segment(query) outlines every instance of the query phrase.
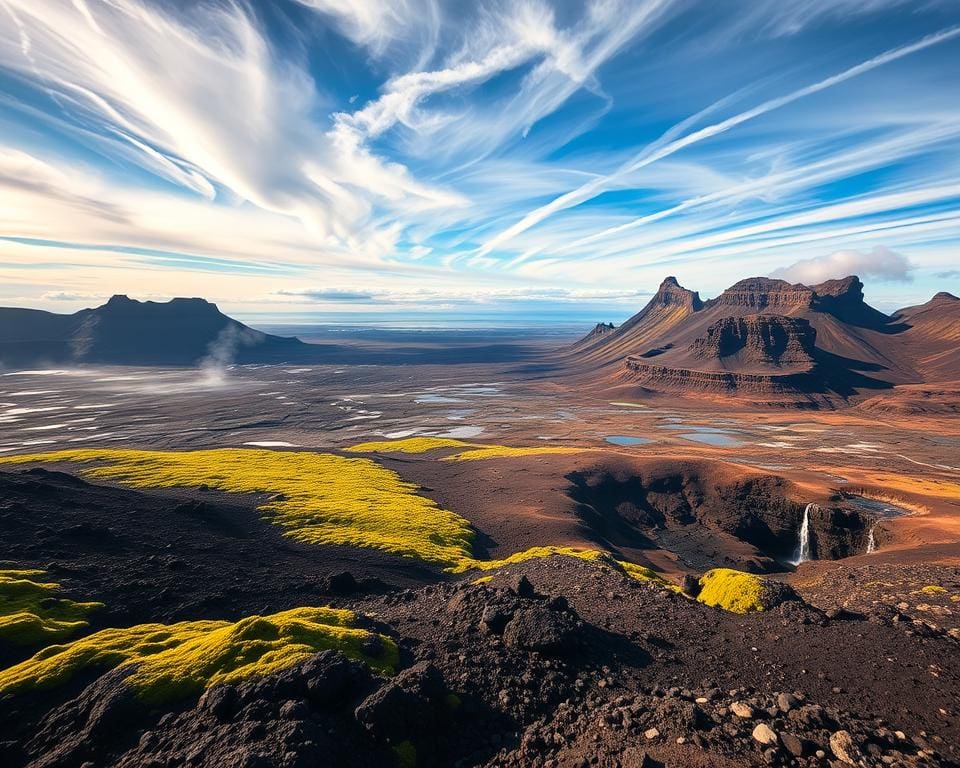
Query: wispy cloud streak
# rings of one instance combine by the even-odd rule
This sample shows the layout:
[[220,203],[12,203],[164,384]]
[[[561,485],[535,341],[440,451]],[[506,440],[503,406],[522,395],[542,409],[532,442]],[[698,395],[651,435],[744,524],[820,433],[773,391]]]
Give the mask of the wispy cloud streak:
[[488,254],[557,212],[584,203],[609,188],[610,184],[625,175],[639,170],[697,143],[716,136],[751,120],[842,83],[909,55],[960,36],[960,27],[952,27],[928,36],[912,44],[892,49],[832,76],[779,97],[768,100],[750,109],[676,139],[654,142],[612,174],[594,179],[532,211],[515,224],[487,241],[480,249],[480,255]]

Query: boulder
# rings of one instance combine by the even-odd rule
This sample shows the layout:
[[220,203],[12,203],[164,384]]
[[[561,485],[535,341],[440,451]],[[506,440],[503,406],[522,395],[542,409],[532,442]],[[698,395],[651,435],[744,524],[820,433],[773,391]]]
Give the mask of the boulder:
[[797,707],[799,703],[796,697],[789,693],[780,693],[777,697],[777,705],[781,712],[786,713]]
[[830,736],[829,742],[831,750],[836,758],[842,762],[851,765],[857,765],[861,760],[861,755],[860,751],[849,732],[845,730],[841,730],[834,733]]
[[754,729],[752,733],[752,737],[755,741],[764,746],[775,745],[779,742],[779,735],[764,723],[759,723]]
[[509,588],[518,596],[526,598],[533,598],[536,594],[533,585],[525,575],[520,575],[512,578],[509,583]]
[[483,610],[481,621],[485,630],[492,634],[501,634],[504,630],[512,615],[511,613],[501,608],[494,606],[488,606]]
[[536,605],[517,611],[507,624],[503,633],[504,642],[508,647],[530,651],[559,655],[571,650],[573,643],[573,626],[571,620],[564,614],[552,611],[543,606]]
[[804,743],[802,740],[795,735],[790,733],[782,733],[780,736],[782,743],[788,753],[795,757],[803,757],[805,752]]
[[698,578],[690,574],[684,574],[680,584],[682,592],[691,597],[697,597],[700,591],[700,583]]

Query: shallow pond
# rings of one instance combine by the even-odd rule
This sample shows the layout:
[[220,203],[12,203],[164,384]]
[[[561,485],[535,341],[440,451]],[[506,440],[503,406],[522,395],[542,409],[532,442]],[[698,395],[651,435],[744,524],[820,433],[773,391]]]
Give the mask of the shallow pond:
[[459,403],[466,402],[461,398],[435,394],[424,394],[415,398],[414,402],[420,404],[438,404]]
[[608,443],[616,445],[625,446],[641,445],[655,442],[650,438],[634,436],[615,435],[611,436],[607,436],[603,439]]
[[854,494],[843,494],[844,501],[848,504],[855,507],[860,510],[877,516],[883,518],[890,518],[910,514],[910,510],[883,500],[874,499]]
[[718,430],[712,430],[710,431],[702,431],[680,434],[678,436],[684,439],[716,447],[739,447],[745,443],[731,434],[722,432]]

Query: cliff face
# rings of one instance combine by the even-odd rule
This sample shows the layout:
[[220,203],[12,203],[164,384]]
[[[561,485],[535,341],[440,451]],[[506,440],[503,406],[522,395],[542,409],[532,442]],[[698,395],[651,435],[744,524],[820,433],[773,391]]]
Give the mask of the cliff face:
[[649,364],[638,358],[627,358],[617,381],[622,384],[636,384],[651,390],[679,394],[719,394],[776,397],[792,405],[815,404],[826,405],[828,401],[812,396],[824,393],[825,388],[813,372],[754,374],[729,371],[706,371]]
[[777,315],[726,316],[708,326],[704,335],[696,339],[683,351],[658,350],[656,363],[649,362],[651,355],[631,356],[625,361],[623,380],[636,382],[649,389],[674,392],[720,393],[755,396],[786,396],[822,394],[828,390],[816,374],[816,331],[806,319]]
[[737,356],[742,362],[779,366],[813,366],[816,331],[807,320],[773,315],[753,315],[744,317],[726,317],[708,327],[706,336],[695,340],[690,347],[690,355],[697,359],[720,359]]
[[[571,483],[566,493],[579,504],[577,511],[587,527],[598,537],[618,547],[666,547],[697,568],[724,566],[756,571],[783,569],[782,564],[792,559],[798,547],[801,526],[807,504],[804,489],[783,478],[766,472],[744,473],[718,463],[690,460],[669,462],[653,460],[635,466],[606,460],[567,475]],[[814,504],[809,512],[810,543],[818,558],[834,559],[860,553],[866,549],[868,531],[876,519],[862,512],[828,504]]]
[[782,280],[760,277],[741,280],[726,290],[718,297],[710,302],[710,306],[717,305],[744,307],[754,310],[763,310],[771,308],[783,311],[792,309],[812,307],[816,294],[813,289],[800,284],[794,285]]

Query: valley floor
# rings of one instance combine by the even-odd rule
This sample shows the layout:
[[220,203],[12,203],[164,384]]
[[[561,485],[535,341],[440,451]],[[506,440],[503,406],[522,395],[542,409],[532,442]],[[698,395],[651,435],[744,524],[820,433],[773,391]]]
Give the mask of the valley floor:
[[[78,449],[188,451],[217,448],[320,452],[382,466],[475,529],[471,568],[462,573],[369,546],[337,546],[292,539],[261,506],[283,500],[283,488],[225,494],[216,482],[155,488],[86,474],[91,466],[65,460],[0,465],[1,573],[31,570],[60,585],[58,597],[103,603],[70,640],[113,628],[193,621],[240,622],[309,605],[353,610],[364,630],[397,642],[400,674],[384,679],[360,663],[383,653],[371,645],[350,660],[334,652],[159,706],[132,699],[125,666],[88,668],[63,685],[5,693],[0,671],[0,755],[5,764],[39,766],[587,765],[690,766],[960,765],[960,419],[940,414],[759,410],[672,398],[621,399],[559,386],[530,364],[510,363],[478,366],[240,366],[221,371],[115,368],[7,372],[0,375],[0,458]],[[630,577],[617,561],[649,566],[674,584],[715,567],[754,571],[791,585],[799,597],[744,615],[709,607],[659,583]],[[562,555],[483,565],[545,546],[602,551],[609,559],[592,561]],[[809,514],[816,559],[792,566],[803,514]],[[37,646],[5,644],[0,633],[0,662],[8,670],[28,658]],[[459,453],[491,446],[496,450],[461,460]],[[432,448],[409,442],[424,437],[439,440]]]

